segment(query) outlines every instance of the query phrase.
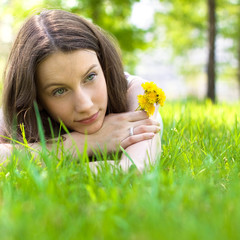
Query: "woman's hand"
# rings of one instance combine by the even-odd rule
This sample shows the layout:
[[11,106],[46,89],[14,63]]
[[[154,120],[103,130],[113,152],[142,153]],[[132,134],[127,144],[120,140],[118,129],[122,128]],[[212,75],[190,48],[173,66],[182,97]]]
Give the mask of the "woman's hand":
[[[152,139],[156,133],[160,131],[159,123],[156,121],[148,118],[147,114],[143,111],[137,111],[135,112],[129,112],[117,114],[111,114],[107,116],[104,121],[103,125],[100,130],[95,133],[88,136],[88,143],[92,141],[97,143],[101,148],[105,148],[109,151],[115,151],[120,144],[124,148],[126,148],[133,144],[137,143],[144,140]],[[132,127],[133,129],[133,134],[131,137],[129,129]]]

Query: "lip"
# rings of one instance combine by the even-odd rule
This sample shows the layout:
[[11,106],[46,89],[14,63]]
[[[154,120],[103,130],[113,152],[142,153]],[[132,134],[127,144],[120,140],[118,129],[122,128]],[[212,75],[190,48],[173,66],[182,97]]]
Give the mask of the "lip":
[[94,122],[97,118],[99,113],[99,110],[98,112],[94,114],[88,118],[83,119],[79,121],[77,121],[77,122],[85,124],[90,124]]

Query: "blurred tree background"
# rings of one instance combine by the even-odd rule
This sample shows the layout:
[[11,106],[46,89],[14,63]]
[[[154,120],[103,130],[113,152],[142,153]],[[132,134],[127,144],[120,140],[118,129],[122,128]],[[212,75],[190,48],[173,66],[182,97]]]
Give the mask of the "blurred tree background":
[[[181,62],[180,66],[183,75],[188,76],[192,79],[202,72],[206,74],[207,80],[207,89],[206,96],[215,102],[215,83],[217,79],[227,80],[234,79],[238,82],[240,97],[240,0],[193,0],[190,2],[186,0],[159,0],[163,5],[162,11],[156,12],[155,21],[157,25],[165,35],[164,44],[168,46],[172,49],[172,55],[173,59],[181,56]],[[207,49],[207,56],[204,63],[196,64],[191,64],[194,54],[196,55],[199,49],[203,51]],[[224,49],[226,56],[218,56],[219,49],[216,49],[216,41],[228,43],[228,46]]]
[[[54,8],[63,9],[84,16],[110,33],[117,39],[121,49],[124,63],[127,71],[134,73],[135,68],[139,62],[139,53],[150,49],[161,48],[163,53],[165,48],[170,49],[171,64],[176,66],[182,76],[189,81],[194,81],[198,76],[202,76],[207,79],[207,89],[205,95],[215,101],[215,86],[218,81],[238,82],[240,91],[240,0],[195,0],[191,1],[185,0],[141,0],[149,3],[155,11],[152,22],[146,27],[142,28],[132,22],[131,18],[134,5],[138,4],[140,0],[31,0],[1,0],[0,5],[0,73],[2,73],[4,64],[12,41],[18,29],[26,17],[43,8]],[[224,54],[220,54],[219,46],[222,42],[226,43],[224,49]],[[10,31],[12,36],[6,36],[7,32],[5,27],[11,27]],[[201,60],[204,55],[204,60],[192,61],[199,57]]]

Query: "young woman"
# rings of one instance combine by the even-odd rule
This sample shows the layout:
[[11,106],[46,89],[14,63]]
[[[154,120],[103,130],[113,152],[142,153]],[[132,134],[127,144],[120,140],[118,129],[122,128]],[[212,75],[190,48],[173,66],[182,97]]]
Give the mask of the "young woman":
[[[33,148],[40,148],[37,121],[34,106],[34,101],[38,105],[46,139],[52,138],[49,120],[50,119],[54,133],[58,134],[61,121],[69,130],[71,134],[62,133],[64,139],[63,143],[65,149],[70,149],[74,155],[76,150],[72,143],[73,139],[81,153],[84,149],[84,145],[87,138],[89,156],[93,154],[94,149],[105,149],[109,152],[117,151],[120,144],[132,158],[139,169],[143,169],[144,165],[156,158],[156,154],[161,149],[159,136],[160,124],[154,118],[150,120],[144,111],[135,111],[138,105],[137,100],[137,95],[142,93],[141,84],[143,80],[129,76],[124,71],[118,51],[110,38],[103,30],[86,20],[76,15],[60,10],[47,10],[29,18],[20,30],[12,48],[8,61],[4,77],[3,106],[3,120],[1,126],[2,136],[13,137],[22,142],[22,136],[20,124],[24,124],[26,138]],[[0,154],[4,160],[12,151],[12,145],[1,138]],[[123,154],[120,163],[123,168],[127,169],[129,165],[128,158]],[[52,143],[47,143],[48,148],[52,147]]]

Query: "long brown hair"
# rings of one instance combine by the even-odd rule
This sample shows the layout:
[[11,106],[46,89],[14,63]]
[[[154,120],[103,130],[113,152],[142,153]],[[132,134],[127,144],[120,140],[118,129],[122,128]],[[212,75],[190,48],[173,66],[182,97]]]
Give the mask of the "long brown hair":
[[[29,18],[22,27],[19,32],[12,48],[4,74],[3,108],[3,112],[6,131],[6,135],[12,137],[15,133],[17,139],[21,141],[22,137],[21,135],[20,124],[24,123],[26,137],[29,142],[38,141],[39,139],[36,116],[34,108],[34,101],[37,102],[36,79],[36,71],[38,64],[56,51],[68,52],[81,49],[89,49],[95,51],[102,68],[106,81],[108,96],[108,104],[107,113],[114,113],[125,112],[127,108],[126,91],[127,93],[127,84],[123,69],[122,63],[118,49],[113,42],[111,37],[99,27],[87,20],[74,14],[60,10],[46,10]],[[50,130],[48,122],[49,114],[43,110],[40,113],[44,128],[46,137],[50,137]],[[52,124],[56,127],[59,123]]]

